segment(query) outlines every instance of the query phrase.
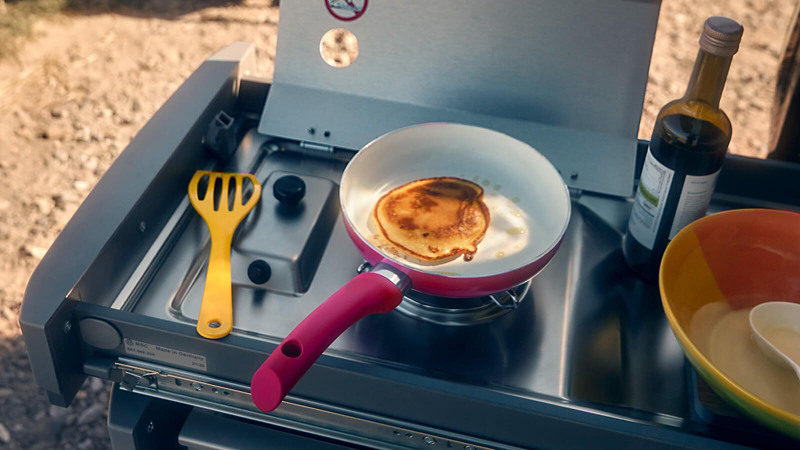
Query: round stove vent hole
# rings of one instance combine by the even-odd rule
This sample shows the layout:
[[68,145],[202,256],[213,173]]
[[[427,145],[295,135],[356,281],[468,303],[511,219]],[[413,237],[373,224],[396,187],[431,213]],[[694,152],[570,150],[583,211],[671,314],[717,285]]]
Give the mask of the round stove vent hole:
[[324,61],[330,66],[340,68],[350,66],[357,58],[359,53],[357,37],[351,31],[341,28],[330,30],[324,34],[320,42],[320,53]]

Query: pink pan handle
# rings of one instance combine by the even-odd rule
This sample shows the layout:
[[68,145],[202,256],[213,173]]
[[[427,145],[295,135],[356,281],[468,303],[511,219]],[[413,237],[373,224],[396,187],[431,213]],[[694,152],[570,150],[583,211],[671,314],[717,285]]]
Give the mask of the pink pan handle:
[[356,277],[340,289],[318,307],[296,327],[270,355],[256,372],[251,381],[251,395],[256,406],[261,410],[267,412],[274,410],[297,382],[333,341],[358,320],[370,314],[389,312],[399,305],[403,296],[403,289],[386,277],[377,273],[364,273]]

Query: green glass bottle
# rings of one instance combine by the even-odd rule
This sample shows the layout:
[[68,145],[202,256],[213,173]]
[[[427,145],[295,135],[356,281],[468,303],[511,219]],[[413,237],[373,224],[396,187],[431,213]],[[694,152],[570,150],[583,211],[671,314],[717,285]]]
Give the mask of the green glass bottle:
[[627,263],[640,277],[651,281],[656,280],[661,259],[668,243],[681,229],[706,213],[714,186],[728,148],[732,131],[730,120],[718,106],[733,56],[738,50],[743,28],[737,21],[723,17],[711,17],[706,20],[700,39],[700,48],[686,93],[683,97],[666,104],[659,112],[645,160],[627,230],[623,240],[623,253]]

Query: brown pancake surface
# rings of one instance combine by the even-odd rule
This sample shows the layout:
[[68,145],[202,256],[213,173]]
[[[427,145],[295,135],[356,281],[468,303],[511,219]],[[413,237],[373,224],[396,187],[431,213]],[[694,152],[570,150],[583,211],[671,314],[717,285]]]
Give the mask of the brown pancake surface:
[[376,204],[373,210],[373,219],[382,237],[391,244],[423,261],[438,262],[463,254],[465,260],[470,261],[477,250],[477,245],[483,238],[489,225],[490,219],[489,211],[483,201],[483,189],[473,182],[453,177],[440,177],[417,180],[398,187],[383,196]]

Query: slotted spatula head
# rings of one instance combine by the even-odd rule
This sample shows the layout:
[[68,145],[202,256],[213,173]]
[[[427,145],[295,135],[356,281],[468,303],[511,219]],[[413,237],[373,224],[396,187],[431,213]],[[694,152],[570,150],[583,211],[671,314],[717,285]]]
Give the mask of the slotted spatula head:
[[[261,185],[255,177],[249,174],[236,174],[202,171],[197,171],[190,182],[188,193],[192,204],[208,225],[211,236],[211,250],[206,277],[206,282],[197,327],[198,333],[206,338],[217,339],[228,335],[233,327],[232,306],[232,294],[230,264],[231,241],[238,225],[260,199]],[[253,188],[252,196],[243,204],[244,178],[251,180]],[[208,184],[202,200],[198,193],[200,182],[204,177],[208,177]],[[221,192],[217,192],[217,180],[221,181],[219,188]],[[233,192],[228,188],[233,184]]]
[[[238,225],[259,200],[261,192],[261,185],[253,175],[247,174],[236,174],[205,171],[199,170],[194,175],[189,186],[189,196],[192,204],[209,226],[213,236],[214,228],[229,230],[232,234]],[[248,178],[253,186],[253,193],[244,205],[242,201],[243,196],[244,178]],[[201,200],[198,192],[201,179],[208,175],[208,182],[205,194]],[[235,179],[235,193],[231,203],[229,188],[231,179]],[[218,196],[215,191],[217,179],[221,179],[221,190]],[[220,199],[215,209],[215,197]]]

